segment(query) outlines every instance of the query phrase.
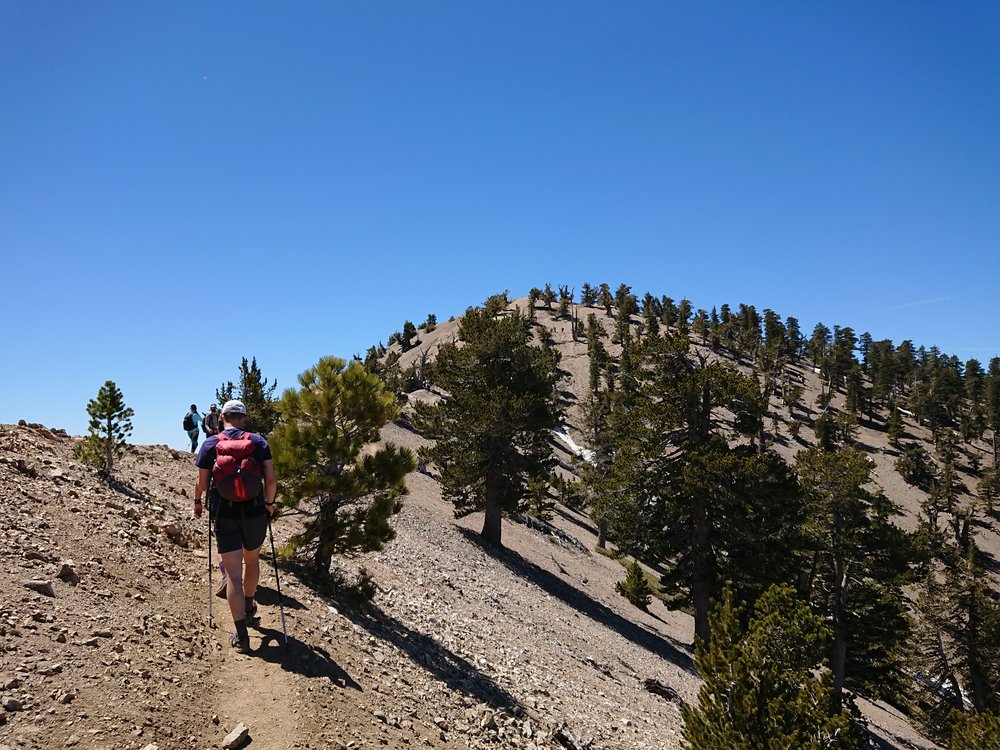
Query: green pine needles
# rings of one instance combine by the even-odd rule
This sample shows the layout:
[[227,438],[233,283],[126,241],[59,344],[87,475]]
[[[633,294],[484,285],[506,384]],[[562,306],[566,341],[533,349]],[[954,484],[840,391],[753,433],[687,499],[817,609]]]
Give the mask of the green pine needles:
[[297,509],[306,519],[303,530],[292,537],[288,548],[292,554],[306,555],[315,573],[327,577],[334,554],[349,556],[380,549],[395,536],[389,519],[401,509],[401,499],[406,493],[405,476],[416,467],[413,452],[386,442],[376,449],[381,428],[399,415],[395,396],[359,362],[326,357],[298,377],[300,388],[286,390],[279,405],[282,418],[271,434],[270,443],[280,486],[280,509]]
[[280,416],[273,394],[277,387],[277,381],[271,382],[263,377],[254,357],[249,364],[245,356],[241,361],[238,387],[229,381],[221,385],[215,394],[221,409],[226,401],[237,398],[245,404],[248,416],[246,424],[246,430],[268,437]]
[[524,510],[532,491],[528,483],[534,479],[536,489],[547,479],[554,462],[549,444],[550,432],[559,422],[555,383],[558,376],[552,351],[531,345],[532,331],[529,319],[518,312],[507,312],[506,295],[494,295],[480,308],[467,310],[460,327],[461,346],[452,342],[441,346],[427,380],[448,395],[435,407],[417,404],[417,425],[423,434],[437,441],[424,451],[426,460],[437,466],[444,496],[455,504],[456,517],[485,510],[482,538],[493,547],[502,547],[502,514]]
[[696,704],[682,708],[685,747],[691,750],[774,750],[785,747],[800,750],[853,750],[860,747],[859,736],[853,731],[847,710],[830,711],[833,675],[821,668],[830,633],[821,616],[813,614],[805,603],[797,599],[791,586],[773,586],[760,598],[746,628],[740,626],[743,615],[728,587],[712,615],[712,639],[709,647],[699,640],[695,662],[704,680]]
[[87,412],[90,417],[87,435],[82,442],[76,445],[73,452],[76,459],[97,468],[100,473],[109,477],[114,473],[115,460],[123,455],[129,448],[127,440],[132,431],[131,418],[135,415],[132,408],[125,406],[123,395],[113,380],[108,380],[100,389],[96,398],[88,401]]
[[653,590],[648,581],[641,566],[637,561],[633,561],[627,568],[626,577],[624,581],[616,583],[616,589],[632,604],[641,609],[646,610],[652,599]]

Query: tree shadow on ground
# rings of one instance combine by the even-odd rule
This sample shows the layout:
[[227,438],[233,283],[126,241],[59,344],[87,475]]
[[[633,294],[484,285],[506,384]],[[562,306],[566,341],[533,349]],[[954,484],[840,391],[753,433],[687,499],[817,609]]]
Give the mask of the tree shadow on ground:
[[290,636],[286,646],[282,630],[251,626],[251,633],[255,632],[261,636],[261,644],[252,652],[251,656],[279,665],[285,670],[310,678],[327,678],[331,683],[340,687],[362,691],[361,687],[331,656],[322,646],[309,644]]
[[[258,585],[254,598],[260,605],[279,607],[279,597],[276,590],[264,585]],[[280,604],[287,609],[301,610],[305,608],[303,604],[293,597],[289,597],[286,593],[282,593],[280,600]]]
[[768,444],[776,443],[781,445],[786,448],[789,444],[787,437],[781,434],[768,433]]
[[496,707],[514,708],[521,705],[519,701],[491,678],[483,673],[472,663],[456,654],[429,635],[415,630],[373,605],[369,605],[364,613],[344,613],[353,623],[373,636],[392,644],[411,659],[413,663],[447,685],[449,689],[461,692],[477,701]]
[[575,513],[557,505],[555,510],[561,517],[577,526],[583,530],[595,536],[598,534],[598,529],[594,526],[585,522]]
[[575,610],[614,631],[631,642],[692,673],[695,669],[689,647],[677,643],[667,637],[649,630],[621,616],[605,605],[598,602],[582,591],[513,551],[493,548],[483,542],[479,534],[467,529],[459,529],[466,539],[481,548],[484,552],[500,562],[522,578],[539,586],[543,591],[567,604]]
[[1000,563],[993,554],[980,548],[977,552],[977,556],[980,563],[985,570],[996,575],[996,574],[1000,574]]
[[144,502],[149,502],[149,497],[137,489],[129,482],[124,478],[103,474],[101,477],[108,487],[132,499]]

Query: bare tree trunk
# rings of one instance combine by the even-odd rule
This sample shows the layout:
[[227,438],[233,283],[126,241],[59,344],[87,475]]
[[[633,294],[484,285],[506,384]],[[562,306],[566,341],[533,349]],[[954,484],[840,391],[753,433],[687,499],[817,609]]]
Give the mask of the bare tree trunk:
[[834,676],[831,712],[835,714],[841,711],[843,704],[843,694],[846,670],[847,642],[846,627],[845,622],[847,605],[847,576],[848,566],[842,566],[840,562],[835,560],[834,565],[836,581],[836,588],[833,612],[834,650],[831,668]]
[[109,417],[107,421],[107,431],[105,447],[106,451],[106,466],[109,475],[113,473],[114,444],[113,437],[113,427],[111,418]]
[[977,594],[973,594],[969,602],[969,619],[966,631],[966,647],[968,655],[968,664],[972,693],[972,703],[978,713],[988,709],[988,679],[984,671],[976,638],[982,626],[979,620]]
[[692,600],[695,616],[695,635],[706,647],[710,642],[711,633],[709,620],[712,588],[711,567],[708,557],[708,513],[706,500],[698,499],[693,510],[693,565],[691,589]]
[[486,482],[485,512],[484,523],[481,534],[488,545],[498,548],[502,548],[502,510],[498,495],[497,478],[491,470],[487,475]]
[[607,537],[607,531],[608,525],[606,517],[602,515],[598,521],[598,535],[597,546],[601,549],[606,549]]

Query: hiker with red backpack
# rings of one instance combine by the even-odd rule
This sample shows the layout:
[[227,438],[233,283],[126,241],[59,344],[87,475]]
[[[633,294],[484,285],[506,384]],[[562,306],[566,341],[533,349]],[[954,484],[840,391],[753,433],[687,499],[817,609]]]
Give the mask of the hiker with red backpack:
[[274,511],[277,484],[270,449],[265,437],[245,430],[247,416],[244,404],[236,399],[224,403],[222,414],[225,430],[205,440],[195,462],[199,472],[195,492],[194,515],[200,517],[203,511],[203,495],[208,492],[210,518],[217,540],[217,548],[227,575],[226,595],[236,630],[231,639],[230,644],[245,654],[251,650],[247,622],[256,618],[257,606],[254,597],[260,576],[260,552],[269,529],[270,516]]

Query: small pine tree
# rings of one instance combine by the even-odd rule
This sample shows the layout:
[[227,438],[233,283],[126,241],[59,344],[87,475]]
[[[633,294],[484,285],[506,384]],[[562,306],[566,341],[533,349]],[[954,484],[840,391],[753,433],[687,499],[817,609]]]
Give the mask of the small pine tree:
[[543,476],[529,477],[526,483],[527,487],[527,513],[532,516],[546,522],[552,518],[555,505],[549,494],[549,480]]
[[114,471],[115,459],[121,457],[129,448],[127,440],[132,431],[131,419],[134,415],[133,409],[125,406],[123,395],[113,380],[108,380],[99,390],[96,398],[88,401],[87,412],[90,417],[88,428],[88,436],[74,448],[74,457],[83,462],[96,467],[103,474],[110,476]]
[[913,444],[906,448],[894,463],[896,470],[907,483],[929,493],[937,480],[937,473],[933,462],[926,450],[921,445]]
[[542,293],[542,297],[545,303],[546,309],[551,310],[552,304],[556,297],[556,293],[552,288],[551,283],[547,282]]
[[898,449],[900,446],[900,441],[905,432],[905,428],[900,411],[894,404],[890,411],[887,426],[887,434],[890,445]]
[[833,451],[837,445],[837,436],[838,432],[836,419],[835,415],[829,412],[824,412],[814,420],[814,431],[818,446],[825,451]]
[[296,508],[305,503],[308,507],[304,529],[291,538],[289,550],[311,554],[311,564],[317,575],[327,576],[333,555],[376,551],[395,536],[388,520],[401,509],[401,497],[406,494],[405,476],[416,467],[412,451],[387,443],[373,449],[380,439],[380,429],[399,414],[395,398],[376,376],[366,371],[362,364],[327,356],[298,377],[301,389],[287,389],[281,400],[282,419],[273,432],[270,440],[276,473],[281,477],[280,507]]
[[616,583],[616,588],[620,594],[626,598],[629,602],[645,611],[651,602],[652,589],[639,562],[634,560],[628,567],[624,581]]
[[273,396],[278,382],[270,382],[263,377],[254,357],[249,363],[244,356],[241,362],[238,390],[231,381],[223,384],[216,392],[216,398],[222,406],[226,401],[236,398],[242,401],[247,409],[248,416],[246,430],[265,436],[269,435],[277,422],[280,414]]
[[413,340],[417,335],[417,330],[415,326],[411,321],[407,320],[404,324],[400,340],[403,351],[407,351],[415,346],[419,341],[414,342]]

